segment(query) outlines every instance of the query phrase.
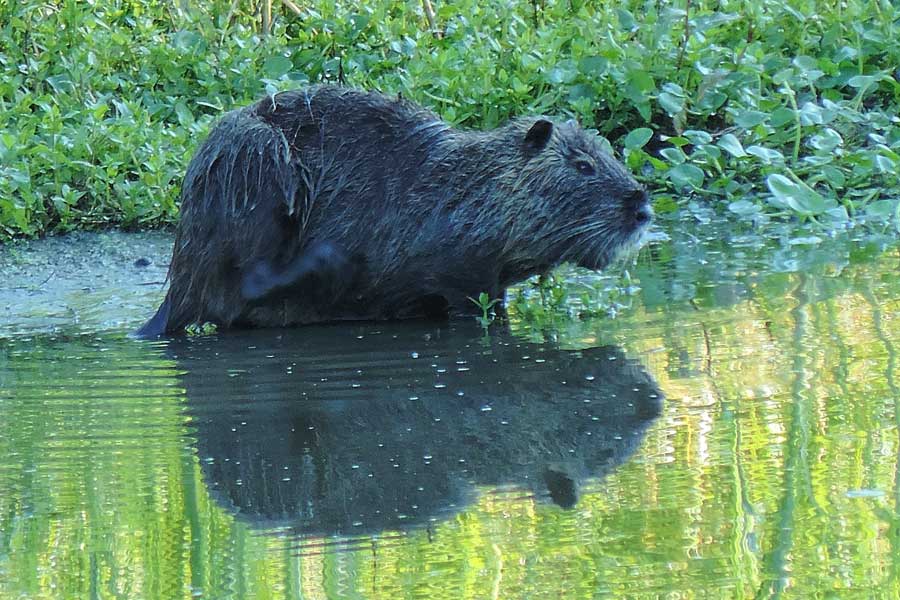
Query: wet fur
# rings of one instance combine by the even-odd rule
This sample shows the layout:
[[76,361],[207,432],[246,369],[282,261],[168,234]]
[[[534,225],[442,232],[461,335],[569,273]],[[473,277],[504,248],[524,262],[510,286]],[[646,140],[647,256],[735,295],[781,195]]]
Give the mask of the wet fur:
[[[336,87],[323,87],[281,93],[225,115],[193,157],[183,181],[180,218],[169,275],[170,289],[158,313],[139,333],[146,336],[179,331],[189,324],[210,321],[222,326],[282,326],[347,319],[384,319],[472,314],[480,310],[468,298],[483,292],[500,298],[507,286],[568,260],[592,268],[603,268],[620,248],[634,241],[648,216],[646,194],[622,166],[600,148],[598,141],[571,122],[553,125],[543,117],[523,118],[490,132],[458,131],[415,104],[377,94]],[[575,167],[588,161],[595,172],[587,176]]]

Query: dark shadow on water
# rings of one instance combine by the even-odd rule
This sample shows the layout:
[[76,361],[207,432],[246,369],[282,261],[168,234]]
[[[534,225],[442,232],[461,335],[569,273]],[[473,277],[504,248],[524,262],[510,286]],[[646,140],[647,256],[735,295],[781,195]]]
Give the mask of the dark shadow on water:
[[256,331],[173,341],[169,351],[181,370],[206,485],[219,503],[257,528],[286,527],[305,534],[360,534],[422,526],[457,511],[475,499],[476,486],[512,487],[566,508],[576,505],[584,481],[605,476],[630,456],[661,409],[662,394],[645,370],[615,346],[572,351],[525,342],[497,329],[485,339],[480,328],[463,324],[441,327],[417,324],[315,327],[286,331]]

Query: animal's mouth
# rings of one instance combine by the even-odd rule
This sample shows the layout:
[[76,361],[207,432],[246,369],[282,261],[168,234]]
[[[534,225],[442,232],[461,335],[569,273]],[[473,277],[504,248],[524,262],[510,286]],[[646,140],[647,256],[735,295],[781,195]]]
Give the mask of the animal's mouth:
[[602,270],[623,254],[628,255],[635,254],[650,240],[650,220],[638,224],[629,231],[618,233],[606,239],[604,244],[595,249],[586,252],[575,262],[579,266],[593,270]]

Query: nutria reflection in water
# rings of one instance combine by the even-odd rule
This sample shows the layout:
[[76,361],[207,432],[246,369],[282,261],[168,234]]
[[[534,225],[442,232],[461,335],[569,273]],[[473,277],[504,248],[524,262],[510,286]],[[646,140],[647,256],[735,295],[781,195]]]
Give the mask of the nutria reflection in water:
[[567,507],[575,506],[583,479],[603,477],[629,457],[660,410],[662,393],[641,366],[613,346],[571,352],[524,342],[508,334],[494,332],[483,340],[479,328],[460,323],[450,329],[407,324],[313,327],[299,331],[227,333],[216,337],[173,341],[170,349],[182,370],[205,482],[215,498],[241,518],[259,527],[290,526],[297,534],[357,534],[426,525],[430,521],[458,510],[473,499],[475,486],[521,487],[544,501]]

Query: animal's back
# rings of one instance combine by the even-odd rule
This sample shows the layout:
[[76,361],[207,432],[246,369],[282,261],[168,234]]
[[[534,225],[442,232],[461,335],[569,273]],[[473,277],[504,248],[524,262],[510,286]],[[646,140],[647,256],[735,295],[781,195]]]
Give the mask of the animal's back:
[[[240,291],[245,274],[258,272],[261,264],[282,268],[307,249],[315,248],[314,261],[332,260],[334,244],[317,251],[316,243],[339,242],[341,255],[333,259],[346,270],[342,281],[319,285],[318,297],[335,291],[332,283],[347,285],[362,276],[362,270],[386,271],[387,264],[374,264],[364,256],[396,257],[398,249],[390,247],[416,229],[430,206],[403,206],[416,197],[409,191],[428,175],[422,172],[436,154],[447,153],[441,144],[449,144],[450,128],[435,115],[411,103],[375,93],[325,86],[280,93],[225,115],[193,157],[182,185],[181,214],[170,272],[170,294],[160,312],[168,311],[165,331],[177,330],[192,322],[211,320],[228,324],[244,319],[256,325],[280,325],[321,320],[323,315],[314,307],[322,302],[269,302],[247,307]],[[154,319],[152,329],[159,330],[159,319]],[[144,334],[162,333],[147,329]]]

